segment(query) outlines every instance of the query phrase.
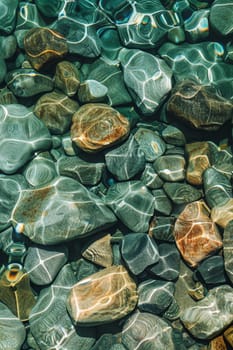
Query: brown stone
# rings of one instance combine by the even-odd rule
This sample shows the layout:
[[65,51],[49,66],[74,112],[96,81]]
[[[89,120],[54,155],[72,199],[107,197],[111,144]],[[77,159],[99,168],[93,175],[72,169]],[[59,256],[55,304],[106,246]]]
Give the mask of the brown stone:
[[210,211],[205,202],[201,200],[202,201],[196,201],[188,204],[178,217],[175,224],[174,230],[174,234],[177,246],[181,254],[186,262],[192,267],[196,267],[198,263],[222,247],[222,242],[221,237],[216,226],[209,217]]
[[208,350],[227,350],[227,347],[223,336],[219,336],[215,338],[210,341],[209,345]]
[[68,96],[74,96],[76,93],[80,85],[80,75],[78,70],[75,65],[71,62],[67,61],[62,61],[57,64],[54,78],[55,86],[65,93]]
[[135,283],[128,273],[124,266],[117,266],[115,265],[104,269],[80,281],[72,287],[67,300],[67,308],[70,315],[74,322],[84,325],[95,325],[107,323],[120,319],[134,310],[138,299]]
[[230,198],[224,205],[220,206],[216,206],[212,208],[211,213],[211,219],[220,226],[220,227],[225,228],[230,221],[233,220],[233,198]]
[[74,114],[72,122],[71,133],[71,138],[74,143],[83,150],[87,152],[96,152],[111,146],[125,139],[128,135],[130,131],[130,124],[127,118],[122,115],[115,109],[106,104],[96,103],[90,103],[84,105]]
[[193,128],[211,131],[218,130],[224,123],[232,118],[233,109],[233,105],[232,101],[226,99],[218,94],[216,90],[212,87],[198,84],[195,81],[187,80],[178,83],[173,90],[167,105],[168,111],[176,118],[193,127]]
[[224,333],[224,337],[229,345],[232,347],[233,347],[233,325],[230,326],[226,329]]
[[64,36],[57,32],[48,28],[43,27],[36,27],[38,28],[33,28],[28,31],[25,36],[24,41],[24,48],[26,52],[28,59],[32,65],[34,69],[39,70],[47,63],[61,58],[68,53],[68,46]]
[[109,234],[95,241],[91,244],[82,252],[82,256],[88,260],[89,260],[94,263],[104,267],[108,267],[112,265],[113,261],[113,257],[111,243],[111,235]]
[[188,159],[188,164],[186,174],[186,179],[190,184],[197,185],[201,185],[203,181],[202,177],[203,173],[207,168],[211,166],[211,155],[213,155],[213,152],[216,152],[214,144],[212,142],[204,141],[202,142],[197,142],[186,144],[185,149]]

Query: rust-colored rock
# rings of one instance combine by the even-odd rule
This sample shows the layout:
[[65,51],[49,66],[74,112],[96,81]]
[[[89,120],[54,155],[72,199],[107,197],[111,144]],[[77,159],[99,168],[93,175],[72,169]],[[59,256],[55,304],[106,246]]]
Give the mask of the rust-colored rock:
[[224,337],[229,345],[233,348],[233,325],[230,326],[226,329],[224,333]]
[[55,31],[48,28],[43,27],[36,27],[38,28],[33,28],[29,30],[26,34],[24,40],[24,47],[29,60],[35,70],[40,70],[47,62],[56,60],[63,57],[64,55],[68,53],[68,46],[66,40],[63,35]]
[[224,337],[221,335],[211,340],[209,344],[208,350],[227,350],[227,346],[224,340]]
[[181,254],[186,262],[192,267],[196,267],[198,263],[222,247],[222,242],[221,237],[216,226],[209,217],[210,211],[205,202],[201,200],[202,201],[196,201],[188,204],[178,217],[175,224],[174,230],[174,234],[177,246]]
[[134,310],[138,299],[135,283],[123,265],[116,266],[116,265],[104,269],[80,281],[72,287],[67,300],[67,308],[70,315],[74,322],[84,325],[95,325],[107,323],[120,319]]
[[90,103],[84,105],[74,114],[72,122],[71,133],[71,139],[78,147],[87,152],[91,153],[100,151],[117,143],[125,139],[128,135],[130,131],[130,124],[127,118],[122,115],[115,109],[106,104],[96,103]]

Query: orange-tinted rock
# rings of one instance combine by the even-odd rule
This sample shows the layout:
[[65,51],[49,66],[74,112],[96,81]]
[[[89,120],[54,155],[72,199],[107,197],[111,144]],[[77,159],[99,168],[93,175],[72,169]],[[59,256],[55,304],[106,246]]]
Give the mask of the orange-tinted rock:
[[107,323],[120,319],[134,310],[138,299],[135,283],[128,273],[124,266],[119,265],[119,266],[114,265],[85,278],[73,286],[69,294],[67,302],[67,308],[70,315],[74,322],[89,326],[90,325],[95,325]]
[[233,325],[230,326],[230,327],[226,329],[224,333],[224,337],[226,340],[229,345],[230,343],[230,345],[233,349]]
[[223,336],[219,336],[215,338],[210,341],[208,350],[227,350],[227,347],[225,342]]
[[113,145],[125,139],[128,135],[130,131],[130,124],[127,118],[122,115],[115,109],[106,104],[96,103],[90,103],[84,105],[74,114],[72,122],[71,133],[71,138],[74,143],[83,150],[87,152],[96,152]]
[[174,234],[177,246],[181,254],[186,262],[192,267],[196,267],[198,263],[222,247],[222,242],[221,237],[216,226],[212,221],[209,216],[210,212],[207,206],[204,201],[197,201],[188,204],[178,217],[175,224],[174,230]]
[[111,235],[109,234],[95,241],[91,244],[82,252],[82,256],[88,260],[89,260],[94,263],[99,265],[105,267],[111,266],[113,262],[113,256],[111,244]]
[[188,157],[188,163],[186,175],[186,179],[190,184],[197,185],[201,185],[202,183],[202,175],[205,170],[211,165],[210,162],[210,144],[207,140],[202,142],[196,142],[188,144],[186,144],[185,149],[186,152]]
[[211,217],[213,221],[214,222],[220,226],[220,227],[225,228],[230,221],[233,220],[233,198],[230,198],[225,204],[221,206],[217,206],[213,207],[211,213]]
[[56,60],[63,57],[64,55],[68,53],[68,46],[66,40],[63,35],[55,31],[48,28],[36,27],[38,28],[33,28],[29,30],[25,36],[24,41],[24,47],[29,60],[32,65],[34,69],[38,70],[42,68],[47,62],[51,61]]

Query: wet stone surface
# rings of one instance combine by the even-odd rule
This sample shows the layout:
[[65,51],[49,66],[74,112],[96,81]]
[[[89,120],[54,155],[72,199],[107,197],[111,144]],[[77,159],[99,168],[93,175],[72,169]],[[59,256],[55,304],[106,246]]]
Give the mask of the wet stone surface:
[[233,40],[233,8],[231,0],[120,0],[56,0],[12,1],[0,0],[0,350],[229,350],[233,348],[233,190]]

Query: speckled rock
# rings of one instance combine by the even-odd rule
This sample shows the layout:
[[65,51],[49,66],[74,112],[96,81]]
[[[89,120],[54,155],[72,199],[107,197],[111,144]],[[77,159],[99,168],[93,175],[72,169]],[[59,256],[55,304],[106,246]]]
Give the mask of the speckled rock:
[[129,181],[121,182],[114,184],[109,188],[105,197],[105,202],[113,211],[118,218],[133,232],[147,232],[149,227],[149,223],[150,219],[153,214],[154,210],[154,198],[146,187],[141,181],[133,180],[135,181]]
[[116,110],[109,106],[105,104],[90,104],[92,103],[83,105],[74,115],[72,122],[71,133],[71,137],[73,142],[79,147],[83,150],[87,152],[96,152],[113,145],[119,142],[124,140],[128,135],[130,130],[130,126],[127,118],[122,115]]
[[137,275],[144,271],[147,267],[159,261],[159,254],[157,245],[155,241],[146,234],[140,233],[131,233],[126,235],[122,238],[121,247],[121,253],[122,257],[128,268],[134,275]]
[[106,153],[105,154],[106,167],[114,176],[118,181],[123,181],[128,180],[132,178],[140,172],[144,170],[146,161],[145,159],[144,152],[140,148],[136,141],[134,136],[130,136],[123,144]]
[[194,306],[186,309],[181,315],[181,319],[183,323],[192,335],[199,339],[210,339],[222,333],[225,328],[232,323],[233,319],[233,289],[228,285],[224,285],[211,289],[208,294],[204,299],[200,301]]
[[41,120],[42,120],[52,134],[63,134],[68,131],[71,124],[72,118],[74,114],[79,108],[79,104],[75,101],[68,97],[64,94],[58,91],[54,91],[43,95],[38,99],[34,108],[34,114]]
[[149,347],[151,349],[156,350],[160,350],[166,347],[170,350],[175,350],[175,346],[173,342],[173,332],[172,327],[169,326],[168,323],[161,318],[155,315],[149,313],[143,312],[135,312],[125,323],[123,327],[122,338],[122,343],[126,346],[128,350],[145,350]]
[[46,285],[51,283],[54,279],[62,267],[66,263],[68,256],[68,252],[67,247],[57,246],[44,247],[36,246],[30,246],[28,249],[26,258],[24,264],[26,270],[30,277],[31,282],[37,285]]
[[134,310],[138,298],[136,290],[136,284],[130,276],[124,266],[119,265],[106,268],[80,281],[72,287],[67,299],[67,309],[73,321],[78,324],[87,325],[95,325],[108,323],[121,318],[127,315]]
[[1,315],[0,318],[0,347],[5,350],[20,350],[26,337],[26,331],[24,326],[22,322],[14,315],[12,313],[5,304],[1,303],[0,304]]
[[33,156],[35,152],[49,149],[51,146],[51,137],[45,125],[28,109],[24,106],[19,104],[13,104],[11,105],[0,106],[0,170],[7,174],[13,174],[29,161]]
[[36,243],[47,245],[57,244],[69,240],[91,234],[97,231],[101,228],[107,227],[113,225],[116,221],[114,214],[106,206],[101,199],[89,191],[82,185],[78,182],[70,178],[62,177],[58,177],[49,184],[43,187],[30,190],[22,191],[12,216],[12,221],[14,225],[19,222],[24,224],[24,234]]
[[174,234],[177,246],[180,252],[184,259],[189,265],[193,267],[197,266],[199,262],[215,252],[222,247],[222,239],[217,227],[210,218],[210,210],[206,205],[204,201],[196,201],[186,205],[185,209],[181,212],[176,221],[174,229]]

